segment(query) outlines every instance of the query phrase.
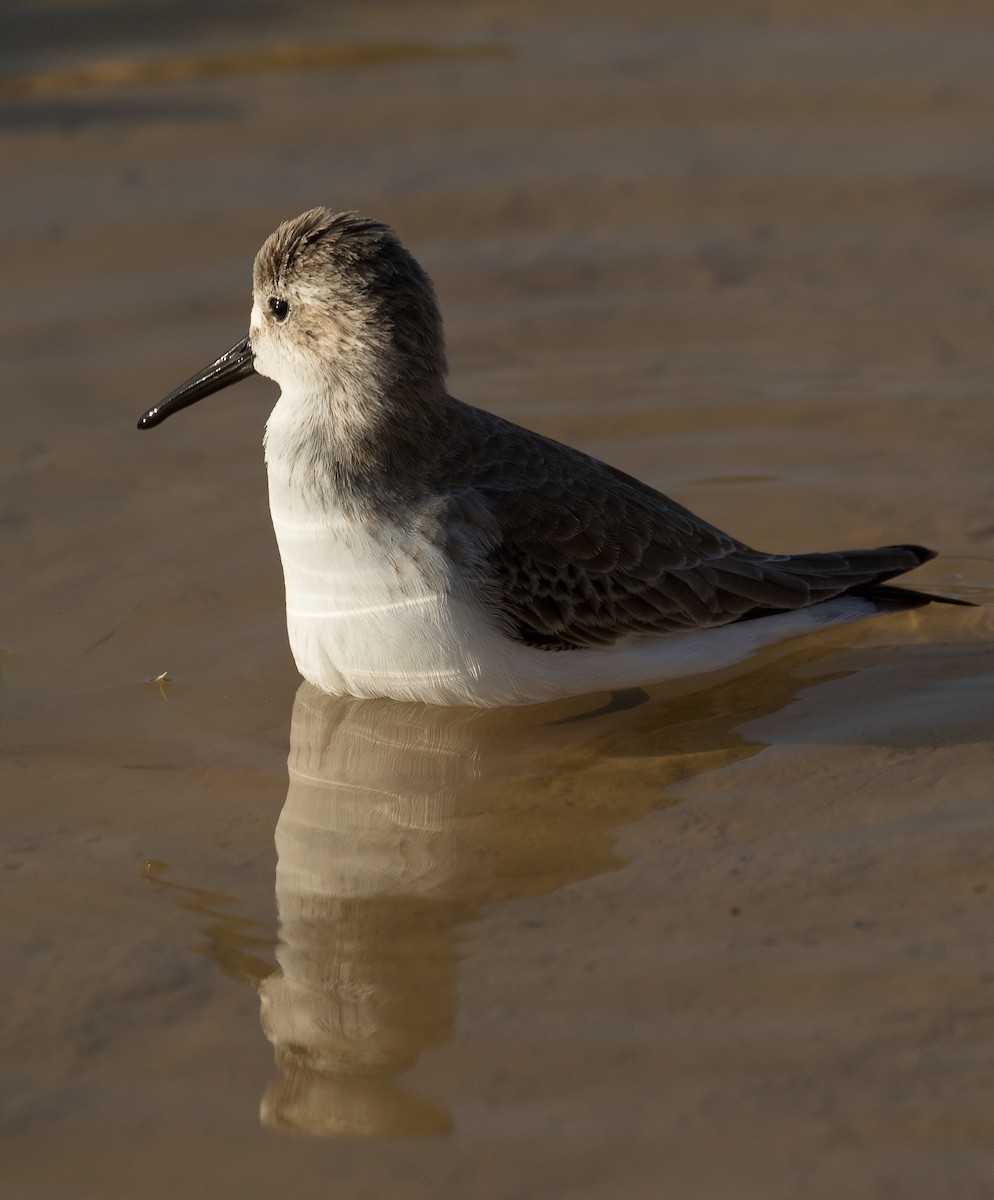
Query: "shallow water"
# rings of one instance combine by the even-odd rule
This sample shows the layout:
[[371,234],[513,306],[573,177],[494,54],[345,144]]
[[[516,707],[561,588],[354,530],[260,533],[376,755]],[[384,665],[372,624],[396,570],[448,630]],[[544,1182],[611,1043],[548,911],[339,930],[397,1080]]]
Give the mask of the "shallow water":
[[[994,24],[985,6],[933,4],[667,6],[638,3],[318,5],[41,3],[0,12],[0,137],[4,433],[0,450],[0,782],[4,819],[3,1195],[14,1197],[548,1197],[983,1197],[994,1187],[994,988],[992,538]],[[259,444],[272,386],[254,380],[141,435],[137,415],[244,333],[251,255],[276,222],[320,202],[389,219],[436,280],[448,325],[454,394],[603,456],[762,548],[794,550],[915,540],[942,551],[921,582],[982,601],[976,610],[932,607],[793,642],[697,689],[657,688],[640,708],[595,715],[604,697],[526,711],[478,713],[327,699],[300,688],[287,649]]]

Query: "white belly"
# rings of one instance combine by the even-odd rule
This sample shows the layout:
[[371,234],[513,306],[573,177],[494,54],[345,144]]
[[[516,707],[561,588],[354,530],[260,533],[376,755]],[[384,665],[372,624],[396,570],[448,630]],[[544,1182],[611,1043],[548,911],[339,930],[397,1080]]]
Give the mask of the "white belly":
[[482,609],[460,595],[437,551],[420,546],[416,559],[404,551],[401,530],[374,535],[340,516],[310,515],[274,505],[273,520],[285,574],[289,641],[300,675],[325,692],[449,705],[499,706],[541,702],[561,697],[656,682],[721,669],[745,658],[760,646],[873,611],[869,603],[846,598],[789,614],[712,629],[651,638],[627,639],[608,649],[545,651],[519,643],[500,631]]
[[325,692],[363,697],[383,696],[445,704],[473,703],[468,690],[477,671],[468,624],[471,615],[447,593],[445,570],[435,554],[419,554],[417,562],[401,551],[392,530],[374,538],[363,527],[337,515],[316,517],[273,507],[273,521],[284,569],[289,641],[301,675]]

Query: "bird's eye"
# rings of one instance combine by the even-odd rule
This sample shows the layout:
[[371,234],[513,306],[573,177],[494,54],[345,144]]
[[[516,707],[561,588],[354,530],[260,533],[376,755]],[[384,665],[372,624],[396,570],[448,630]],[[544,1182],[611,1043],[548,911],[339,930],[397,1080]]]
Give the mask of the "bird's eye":
[[268,302],[269,308],[278,322],[282,322],[288,314],[289,310],[289,306],[286,300],[275,297],[271,297]]

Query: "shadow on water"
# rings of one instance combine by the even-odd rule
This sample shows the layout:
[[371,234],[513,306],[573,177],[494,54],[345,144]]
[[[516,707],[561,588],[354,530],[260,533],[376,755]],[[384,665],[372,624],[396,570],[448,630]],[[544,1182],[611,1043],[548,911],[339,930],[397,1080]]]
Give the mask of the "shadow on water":
[[[679,699],[660,693],[638,708],[604,712],[596,699],[526,710],[478,711],[328,697],[302,684],[293,707],[287,798],[276,828],[276,899],[279,921],[275,971],[257,955],[265,939],[231,911],[231,898],[182,888],[182,906],[204,918],[196,951],[216,958],[224,973],[258,987],[262,1024],[281,1074],[262,1097],[261,1121],[272,1128],[321,1136],[375,1137],[430,1136],[450,1128],[447,1109],[408,1090],[401,1077],[427,1049],[453,1039],[458,1007],[458,967],[467,939],[466,928],[489,903],[536,896],[626,865],[616,850],[613,831],[677,801],[680,781],[751,757],[764,747],[735,731],[745,722],[786,706],[800,689],[839,675],[815,674],[819,653],[809,650]],[[146,877],[159,884],[165,864],[150,864]]]

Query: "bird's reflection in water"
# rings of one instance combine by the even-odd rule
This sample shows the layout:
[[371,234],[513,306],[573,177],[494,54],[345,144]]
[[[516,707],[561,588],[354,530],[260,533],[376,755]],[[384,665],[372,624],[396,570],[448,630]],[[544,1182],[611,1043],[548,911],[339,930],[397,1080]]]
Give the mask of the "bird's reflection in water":
[[475,775],[476,755],[462,752],[465,714],[434,713],[419,706],[328,698],[305,683],[298,692],[293,713],[287,799],[277,825],[276,897],[280,923],[278,970],[259,985],[263,1025],[284,1078],[270,1087],[262,1103],[262,1121],[272,1126],[325,1135],[421,1135],[444,1131],[450,1123],[446,1111],[394,1084],[394,1077],[414,1064],[423,1049],[450,1037],[455,1015],[456,948],[451,930],[461,914],[449,887],[455,868],[453,813],[456,796]]
[[478,711],[327,697],[305,683],[298,692],[293,713],[287,799],[277,826],[278,969],[259,983],[263,1024],[282,1075],[262,1099],[262,1120],[271,1127],[326,1136],[425,1136],[446,1130],[451,1118],[438,1101],[416,1095],[400,1078],[428,1048],[452,1039],[456,1017],[460,930],[488,902],[544,893],[624,864],[614,850],[612,831],[678,799],[669,790],[681,779],[747,757],[762,748],[734,733],[736,725],[785,704],[800,687],[790,668],[813,658],[810,650],[676,701],[662,694],[636,710],[597,713],[589,720],[563,720],[600,706],[590,701],[520,710]]

